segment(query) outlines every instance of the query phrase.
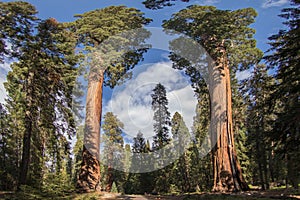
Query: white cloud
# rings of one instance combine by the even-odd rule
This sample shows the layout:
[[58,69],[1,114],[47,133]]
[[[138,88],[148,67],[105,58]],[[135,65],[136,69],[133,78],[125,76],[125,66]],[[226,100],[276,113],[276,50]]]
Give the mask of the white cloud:
[[0,103],[5,103],[5,99],[7,95],[6,91],[4,87],[3,83],[6,82],[6,77],[9,70],[10,72],[10,63],[6,62],[4,64],[0,64]]
[[236,74],[236,76],[239,81],[243,80],[250,77],[251,75],[251,70],[249,69],[250,70],[238,71]]
[[202,1],[198,1],[194,2],[197,4],[204,5],[212,5],[216,4],[220,2],[220,0],[203,0]]
[[219,2],[219,0],[204,0],[203,4],[206,5],[213,5]]
[[135,137],[139,130],[143,133],[145,137],[151,140],[153,133],[153,112],[151,108],[151,102],[152,100],[151,95],[153,90],[157,83],[161,83],[166,87],[169,104],[168,106],[171,117],[177,111],[181,113],[189,129],[191,127],[195,113],[195,109],[197,101],[194,95],[193,90],[185,77],[178,71],[171,67],[171,62],[164,62],[150,65],[143,65],[138,67],[137,74],[134,74],[133,78],[121,86],[115,87],[111,100],[106,104],[104,104],[104,112],[113,111],[124,124],[124,131],[128,136]]
[[2,105],[5,101],[6,93],[3,83],[5,80],[4,81],[1,77],[0,80],[0,102]]
[[180,113],[182,115],[187,126],[190,130],[193,124],[193,118],[195,115],[195,110],[197,102],[196,98],[195,98],[193,90],[190,85],[187,85],[187,86],[178,90],[175,90],[166,94],[169,100],[169,109],[172,117],[176,111]]
[[285,4],[289,3],[289,0],[264,0],[266,1],[262,4],[262,8],[266,8],[275,7],[281,6]]

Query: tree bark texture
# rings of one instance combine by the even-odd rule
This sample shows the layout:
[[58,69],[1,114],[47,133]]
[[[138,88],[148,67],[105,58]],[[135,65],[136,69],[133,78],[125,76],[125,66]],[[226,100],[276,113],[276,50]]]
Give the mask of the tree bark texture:
[[104,77],[104,70],[99,69],[99,67],[94,67],[92,66],[90,70],[88,84],[88,88],[86,102],[86,117],[85,122],[84,145],[82,155],[82,162],[80,171],[77,183],[77,187],[80,191],[87,192],[91,191],[100,190],[100,184],[99,186],[100,176],[100,129],[102,109],[102,93]]
[[211,102],[211,127],[212,149],[213,157],[214,179],[213,191],[223,192],[227,192],[243,190],[247,190],[248,186],[245,181],[242,175],[242,171],[239,163],[238,162],[234,144],[234,136],[232,124],[232,104],[230,76],[230,72],[225,50],[221,47],[220,51],[221,55],[215,64],[209,68],[209,87]]

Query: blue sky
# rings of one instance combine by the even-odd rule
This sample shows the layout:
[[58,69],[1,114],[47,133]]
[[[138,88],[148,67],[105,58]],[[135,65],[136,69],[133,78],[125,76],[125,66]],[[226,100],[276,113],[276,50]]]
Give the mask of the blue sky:
[[39,17],[43,19],[53,17],[62,22],[65,22],[74,20],[74,14],[80,14],[92,10],[112,5],[125,5],[129,7],[134,7],[139,9],[145,13],[147,17],[152,18],[153,22],[148,26],[155,27],[160,27],[162,20],[169,19],[172,14],[192,4],[207,5],[213,5],[220,9],[227,9],[231,10],[249,7],[256,9],[259,14],[253,27],[257,30],[255,37],[258,42],[258,47],[264,51],[269,47],[266,44],[268,36],[277,32],[282,27],[281,20],[277,15],[278,15],[283,7],[289,6],[288,0],[192,0],[188,3],[176,2],[175,6],[165,8],[161,10],[154,10],[145,9],[141,0],[91,0],[87,1],[81,0],[27,0],[35,6],[39,12]]
[[[151,121],[152,117],[151,109],[149,103],[149,97],[153,83],[164,82],[167,88],[170,105],[171,114],[177,110],[181,111],[188,126],[190,129],[194,113],[196,102],[192,90],[185,80],[184,76],[175,70],[171,69],[170,64],[164,56],[166,52],[153,50],[147,54],[141,68],[134,73],[133,80],[129,81],[122,89],[117,88],[113,91],[105,88],[104,93],[104,111],[113,111],[118,114],[124,123],[129,135],[133,136],[138,130],[142,130],[149,136],[149,130],[152,125],[149,121]],[[92,10],[112,5],[124,5],[137,8],[144,12],[146,17],[152,18],[153,22],[148,26],[153,27],[161,27],[162,20],[169,19],[172,14],[192,4],[207,5],[213,5],[220,9],[225,9],[232,10],[249,7],[252,7],[258,11],[258,17],[252,27],[256,29],[255,39],[257,40],[257,45],[262,51],[266,51],[269,47],[267,38],[271,35],[277,33],[279,29],[284,28],[281,18],[278,17],[282,8],[290,6],[288,0],[191,0],[189,3],[177,2],[175,6],[165,8],[161,10],[146,10],[140,0],[46,0],[29,0],[29,2],[35,6],[39,12],[38,16],[42,19],[52,17],[61,22],[74,21],[74,14],[80,14]],[[5,91],[2,84],[5,80],[6,74],[9,69],[9,65],[7,64],[0,64],[0,102],[2,102],[5,95]],[[130,91],[132,91],[132,85],[138,85],[143,88],[143,92],[139,91],[136,87],[135,94],[143,95],[144,99],[139,98],[135,99],[130,98]],[[175,88],[171,88],[175,84],[174,79],[167,77],[177,77],[180,84]],[[116,102],[121,101],[127,98],[125,105],[117,105]],[[238,74],[241,76],[248,76],[248,72]],[[129,123],[141,120],[139,124],[131,124]],[[150,85],[150,81],[152,84],[151,88],[145,89]],[[109,105],[115,103],[114,109]],[[152,76],[146,75],[145,72],[149,72]],[[178,96],[184,96],[179,100]],[[141,83],[137,81],[145,80]],[[134,109],[134,107],[139,107],[139,109]],[[160,71],[164,68],[164,72]],[[144,107],[148,104],[148,108]]]

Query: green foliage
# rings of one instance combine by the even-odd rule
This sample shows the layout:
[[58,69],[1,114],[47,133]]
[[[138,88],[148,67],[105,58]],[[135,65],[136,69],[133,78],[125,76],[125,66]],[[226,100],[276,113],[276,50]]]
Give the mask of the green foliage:
[[122,122],[111,112],[107,112],[104,117],[104,122],[102,126],[103,132],[103,148],[104,146],[103,153],[103,160],[105,165],[104,168],[105,169],[102,175],[104,179],[102,181],[107,192],[111,192],[112,187],[115,182],[119,187],[119,191],[121,191],[123,186],[124,180],[124,173],[113,168],[117,166],[123,168],[125,163],[124,162],[124,143],[122,135],[122,129],[124,126]]
[[114,148],[113,146],[118,145],[118,147],[124,148],[123,147],[124,143],[122,135],[122,128],[124,128],[124,124],[111,112],[107,112],[104,117],[104,122],[102,127],[103,131],[103,142],[106,144],[104,145],[107,149]]
[[[254,21],[257,14],[253,8],[248,8],[231,11],[232,10],[220,10],[212,6],[206,6],[192,5],[172,15],[172,18],[164,21],[163,27],[187,35],[197,42],[206,50],[208,54],[198,55],[191,51],[192,48],[180,45],[180,38],[170,42],[172,51],[170,55],[171,60],[175,62],[173,67],[184,71],[190,78],[192,85],[197,93],[199,99],[206,99],[204,107],[210,106],[214,112],[220,106],[232,106],[228,101],[223,105],[220,99],[209,99],[208,95],[208,91],[205,85],[204,79],[206,76],[210,83],[215,81],[215,85],[210,85],[210,87],[226,87],[216,80],[222,77],[230,84],[230,78],[223,71],[229,69],[233,74],[238,70],[247,69],[256,64],[262,58],[262,52],[256,48],[256,42],[253,36],[255,30],[249,27]],[[196,152],[191,156],[199,157],[208,148],[204,148],[214,144],[200,144],[208,133],[209,117],[203,115],[199,117],[198,122],[194,128],[195,140],[194,150],[198,150],[197,146],[204,145],[200,152]],[[208,184],[211,182],[211,172],[205,170],[201,172],[198,169],[193,172],[201,173]],[[218,66],[221,74],[218,78],[210,73],[214,66]],[[231,96],[231,91],[223,90],[223,97],[227,96]],[[205,166],[210,167],[208,156],[206,156]],[[215,173],[219,173],[222,169],[215,169]],[[196,188],[200,188],[199,184],[195,183]],[[187,60],[187,58],[192,58],[193,62]],[[178,55],[187,55],[185,58]],[[221,133],[220,128],[216,133]],[[206,110],[207,115],[210,110]],[[227,123],[232,123],[226,119]],[[239,165],[236,161],[234,165]],[[204,96],[206,91],[207,98]],[[209,93],[215,90],[213,88]],[[215,98],[214,95],[209,98]],[[224,117],[230,119],[230,116]],[[218,159],[216,156],[212,159]],[[243,179],[238,182],[243,182]],[[174,31],[167,31],[172,33]],[[212,120],[216,120],[214,117]],[[215,182],[215,188],[217,187]]]
[[166,95],[166,91],[165,87],[161,84],[159,82],[153,90],[153,94],[151,94],[152,100],[152,109],[154,112],[153,121],[154,119],[154,126],[153,124],[155,134],[156,134],[153,138],[153,149],[159,149],[163,147],[169,143],[170,139],[168,134],[169,130],[169,126],[171,125],[170,118],[170,114],[168,110],[168,101]]
[[[146,8],[154,10],[159,9],[161,9],[167,6],[171,6],[175,4],[173,2],[177,0],[146,0],[142,2],[144,3],[142,4],[144,4]],[[189,0],[180,0],[183,2],[189,2]]]
[[209,135],[209,112],[210,114],[209,107],[209,98],[208,93],[204,92],[208,89],[203,85],[200,89],[201,92],[198,97],[199,100],[196,107],[196,114],[194,118],[192,130],[193,136],[193,145],[189,148],[190,154],[190,177],[191,191],[201,192],[210,190],[212,186],[213,182],[211,154],[207,151],[207,147],[211,145],[206,139],[206,136]]
[[146,154],[150,152],[150,148],[149,141],[148,141],[144,138],[143,133],[139,131],[136,136],[136,137],[133,138],[132,151],[132,158],[131,162],[130,171],[133,173],[129,173],[125,184],[125,193],[130,194],[138,194],[151,193],[154,187],[154,173],[150,172],[144,173],[138,173],[142,171],[150,168],[153,163],[146,156]]
[[[177,112],[176,111],[172,118],[172,129],[173,141],[174,149],[176,149],[176,152],[174,152],[179,159],[174,163],[171,173],[172,180],[170,180],[174,183],[170,185],[170,192],[172,193],[178,191],[185,193],[185,192],[189,192],[191,190],[190,177],[190,160],[188,149],[190,140],[190,134],[188,128],[187,128],[182,116]],[[176,190],[175,185],[176,183],[177,188]]]
[[275,73],[276,82],[272,96],[272,107],[280,106],[280,110],[276,114],[277,118],[273,130],[272,135],[269,136],[274,140],[274,145],[281,153],[281,154],[287,158],[288,178],[292,185],[297,189],[300,178],[300,173],[299,162],[294,162],[300,160],[299,138],[299,124],[300,114],[299,109],[300,105],[299,101],[300,91],[299,78],[300,80],[299,61],[299,49],[300,45],[299,34],[300,30],[299,25],[300,21],[299,12],[300,11],[299,6],[300,2],[297,0],[292,0],[292,7],[283,9],[281,14],[279,16],[287,20],[283,23],[287,26],[287,30],[281,30],[276,34],[270,37],[271,43],[270,41],[271,47],[268,53],[272,53],[264,57],[268,63],[270,68],[276,69],[276,75]]
[[251,170],[250,162],[248,154],[249,148],[247,145],[248,136],[247,131],[247,104],[244,100],[244,98],[242,92],[238,89],[241,85],[236,78],[237,77],[232,75],[231,85],[232,93],[232,104],[233,124],[234,136],[237,156],[243,173],[243,175],[247,183],[250,181],[251,177],[251,173],[250,168]]
[[[256,48],[256,42],[253,38],[255,30],[249,27],[254,21],[257,14],[255,10],[251,8],[240,9],[235,11],[225,10],[219,10],[212,6],[206,6],[192,5],[187,8],[182,10],[175,14],[173,14],[171,19],[164,21],[163,27],[169,29],[185,34],[195,40],[201,45],[202,45],[212,58],[217,61],[220,55],[220,48],[226,49],[226,53],[229,61],[229,64],[233,71],[240,69],[245,69],[258,62],[262,56],[262,52]],[[185,66],[186,67],[186,62],[183,62]],[[178,61],[177,65],[181,63]]]
[[84,130],[84,126],[82,125],[77,128],[76,137],[77,135],[76,140],[77,138],[75,145],[74,145],[72,154],[74,155],[72,171],[72,177],[73,175],[72,181],[74,184],[75,185],[77,181],[78,178],[81,165],[82,158],[83,144]]
[[0,185],[0,189],[3,190],[14,190],[16,186],[18,173],[18,170],[16,170],[19,158],[18,159],[19,154],[15,151],[18,147],[18,142],[17,142],[19,138],[18,135],[13,135],[12,131],[10,127],[10,120],[9,115],[2,104],[0,104],[0,178],[1,176]]
[[83,14],[78,14],[74,16],[78,18],[75,22],[70,24],[71,26],[79,37],[78,42],[82,43],[87,46],[96,47],[102,43],[106,39],[112,35],[118,34],[123,31],[134,29],[141,28],[143,24],[148,24],[151,20],[147,18],[144,18],[143,13],[138,10],[134,8],[127,8],[124,6],[111,6],[105,8],[87,12]]
[[[38,20],[37,16],[36,18],[37,11],[34,6],[29,3],[21,1],[17,1],[15,2],[0,2],[0,23],[1,27],[0,42],[0,63],[4,61],[5,56],[8,56],[10,58],[14,57],[18,57],[22,55],[21,51],[20,51],[26,42],[26,41],[30,40],[31,34],[35,25]],[[8,46],[11,45],[11,47]]]
[[113,182],[111,190],[111,193],[118,193],[118,190],[115,182]]
[[[272,148],[272,140],[268,139],[267,134],[272,128],[272,122],[275,118],[274,114],[270,110],[268,104],[268,100],[272,94],[270,88],[274,82],[273,78],[269,76],[265,65],[256,65],[253,72],[250,78],[244,81],[245,86],[244,93],[247,95],[246,98],[248,106],[247,117],[248,143],[249,152],[249,158],[255,161],[256,165],[252,165],[253,173],[252,171],[253,180],[259,180],[260,183],[263,189],[269,188],[270,177],[270,173],[273,166],[270,164],[272,159],[271,154]],[[259,174],[255,173],[259,171]]]
[[[12,70],[8,75],[5,87],[8,93],[7,105],[0,105],[0,190],[15,190],[24,166],[29,170],[25,175],[27,185],[20,185],[21,192],[9,196],[5,199],[97,199],[102,197],[97,193],[78,195],[72,194],[79,171],[82,158],[83,138],[83,126],[75,130],[75,118],[71,109],[78,70],[77,65],[80,55],[75,55],[74,50],[76,46],[84,46],[83,54],[94,56],[92,64],[96,65],[96,70],[104,69],[105,85],[112,87],[131,76],[128,72],[137,64],[150,46],[144,45],[146,39],[150,35],[146,31],[139,35],[132,33],[131,37],[121,38],[121,33],[139,28],[151,22],[139,10],[122,6],[112,6],[78,15],[74,22],[62,24],[53,19],[39,20],[36,16],[37,10],[27,2],[0,2],[0,63],[7,58],[18,58],[11,66]],[[176,194],[195,191],[199,192],[208,191],[213,184],[211,154],[204,155],[209,144],[205,139],[209,129],[209,94],[202,74],[197,66],[178,56],[181,52],[190,53],[189,47],[175,48],[178,41],[170,41],[172,51],[170,58],[175,62],[173,67],[182,70],[189,76],[199,101],[197,107],[193,127],[193,143],[188,147],[186,141],[190,134],[181,115],[177,111],[171,121],[165,87],[159,83],[153,91],[152,102],[155,135],[152,149],[140,131],[135,138],[132,147],[132,160],[129,159],[131,154],[130,145],[124,146],[122,134],[123,125],[113,113],[109,112],[104,116],[103,137],[105,161],[108,165],[101,165],[103,188],[109,186],[111,192],[141,193],[168,193]],[[268,188],[270,182],[281,181],[287,177],[289,183],[298,188],[299,180],[299,87],[299,0],[292,0],[293,7],[284,9],[280,16],[286,19],[287,30],[281,30],[270,38],[272,47],[265,58],[269,67],[276,70],[274,77],[269,76],[265,65],[256,65],[251,77],[244,82],[244,100],[239,91],[236,79],[232,76],[233,125],[238,158],[247,180],[264,188]],[[193,5],[174,14],[170,20],[164,22],[164,27],[186,34],[201,44],[217,62],[220,55],[220,49],[225,49],[232,74],[241,69],[248,69],[260,60],[262,53],[256,48],[253,36],[255,30],[249,27],[254,21],[257,14],[252,8],[234,10],[219,10],[215,7]],[[178,151],[162,153],[180,153],[180,158],[171,165],[154,172],[134,174],[126,174],[111,168],[114,164],[123,165],[125,170],[140,171],[135,164],[143,168],[149,167],[152,162],[145,159],[143,153],[161,149],[170,143],[178,147]],[[184,195],[182,199],[238,199],[241,197],[226,195]],[[174,0],[147,0],[143,2],[147,8],[156,9],[172,5]],[[77,140],[73,150],[74,159],[72,160],[69,139],[77,132]],[[104,46],[107,50],[105,55],[96,53]],[[113,36],[115,44],[104,43]],[[133,45],[125,52],[121,49],[129,44]],[[171,125],[172,140],[169,134]],[[244,200],[253,198],[243,196]]]
[[169,193],[173,195],[177,195],[181,193],[183,191],[181,190],[180,190],[176,184],[171,184],[170,186]]
[[154,122],[153,126],[155,135],[153,137],[152,151],[157,154],[156,156],[157,162],[157,166],[154,166],[160,169],[154,172],[153,171],[154,181],[154,191],[157,192],[164,193],[168,192],[170,182],[169,182],[171,166],[165,166],[166,159],[168,154],[168,149],[164,147],[170,143],[169,128],[171,124],[170,118],[170,114],[168,110],[168,100],[166,94],[166,88],[160,83],[153,89],[153,93],[151,94],[152,100],[152,109],[154,112],[153,118]]
[[73,116],[71,108],[72,100],[72,90],[75,83],[77,72],[75,66],[77,62],[77,58],[74,53],[75,41],[71,32],[67,31],[55,19],[49,19],[40,22],[35,31],[27,41],[25,40],[21,49],[22,53],[18,61],[11,65],[12,71],[8,74],[5,86],[8,93],[7,107],[12,119],[16,122],[12,127],[14,132],[20,132],[20,140],[23,141],[22,149],[15,149],[23,155],[20,164],[20,184],[26,184],[27,180],[33,186],[40,187],[44,171],[44,165],[47,160],[56,164],[55,170],[60,170],[62,158],[68,155],[69,148],[69,142],[66,136],[71,137],[74,133],[75,122]]
[[133,154],[132,159],[130,171],[133,172],[140,172],[146,168],[147,168],[150,163],[147,163],[147,160],[145,159],[145,155],[148,151],[148,149],[146,147],[146,141],[144,137],[143,138],[143,133],[142,133],[139,131],[136,136],[136,137],[133,138],[132,151]]
[[[90,70],[98,73],[102,70],[106,72],[104,74],[105,80],[104,84],[113,88],[121,80],[130,76],[131,75],[126,73],[135,66],[142,58],[143,53],[146,52],[147,48],[142,48],[142,45],[147,37],[149,37],[149,33],[144,33],[137,34],[134,32],[142,32],[142,26],[151,22],[151,19],[145,18],[143,13],[134,8],[128,8],[124,6],[112,6],[91,11],[82,14],[74,15],[78,19],[73,22],[65,24],[77,35],[77,41],[78,45],[83,45],[85,48],[86,57],[91,57]],[[125,36],[121,35],[125,32]]]
[[62,172],[58,173],[50,173],[46,174],[44,180],[45,184],[43,185],[42,190],[46,195],[47,193],[47,197],[51,197],[64,196],[73,192],[74,192],[75,189],[73,184],[72,183],[70,178],[69,175],[66,170],[62,170]]

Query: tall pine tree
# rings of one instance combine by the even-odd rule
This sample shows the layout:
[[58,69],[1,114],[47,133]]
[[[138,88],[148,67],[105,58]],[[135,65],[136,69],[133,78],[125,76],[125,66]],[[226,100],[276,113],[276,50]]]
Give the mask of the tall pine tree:
[[300,151],[299,147],[300,137],[299,125],[300,117],[300,100],[299,102],[300,91],[299,78],[300,80],[299,57],[300,41],[299,37],[300,29],[299,25],[300,23],[300,10],[299,8],[300,4],[299,0],[291,0],[292,4],[292,7],[283,9],[281,14],[279,16],[287,20],[283,23],[287,26],[287,30],[281,30],[276,34],[269,38],[271,46],[269,52],[272,52],[264,58],[268,63],[270,68],[276,69],[276,84],[274,88],[274,92],[272,96],[273,102],[280,101],[281,111],[277,114],[277,118],[272,138],[275,138],[275,145],[279,147],[282,146],[284,154],[287,158],[288,178],[293,187],[298,188],[298,184],[300,179],[300,173],[299,162],[294,162],[300,160]]
[[208,88],[205,86],[204,80],[200,80],[198,86],[200,86],[194,89],[198,90],[197,96],[198,102],[196,108],[196,115],[194,116],[193,123],[192,131],[193,135],[193,143],[190,149],[191,153],[190,152],[191,168],[191,186],[193,190],[198,192],[201,191],[209,191],[213,184],[213,179],[211,153],[206,148],[211,145],[207,139],[208,136],[209,138],[210,112]]
[[169,144],[170,140],[169,132],[169,128],[171,124],[170,118],[170,114],[168,110],[168,100],[166,95],[166,91],[165,87],[161,84],[159,82],[153,90],[153,94],[151,94],[152,100],[152,109],[154,112],[154,117],[153,115],[154,123],[153,127],[154,129],[155,135],[153,138],[153,148],[154,150],[162,148],[168,144]]
[[[75,66],[77,62],[77,58],[74,54],[75,42],[71,32],[65,30],[63,26],[54,19],[47,19],[38,24],[36,35],[32,35],[30,40],[27,41],[22,48],[23,55],[19,57],[19,61],[12,64],[12,71],[8,74],[5,86],[8,93],[7,107],[11,114],[21,123],[22,127],[19,127],[22,131],[22,159],[20,165],[19,185],[27,184],[28,177],[33,185],[40,186],[40,181],[43,175],[43,166],[46,149],[56,148],[57,147],[64,148],[69,145],[65,137],[73,135],[75,126],[71,108],[72,100],[72,91],[77,73]],[[53,160],[60,159],[60,155],[56,154]],[[22,113],[17,116],[16,113]]]
[[166,94],[166,89],[162,84],[158,83],[153,90],[153,93],[151,94],[152,100],[152,109],[154,112],[153,118],[154,122],[153,126],[155,135],[153,137],[153,142],[152,149],[157,155],[156,160],[157,158],[157,166],[154,166],[159,169],[155,174],[155,188],[156,192],[168,192],[169,183],[168,179],[170,175],[170,170],[168,167],[164,168],[166,164],[166,159],[171,155],[166,155],[167,151],[165,147],[169,144],[171,139],[169,134],[169,130],[171,123],[170,118],[170,114],[168,110],[168,100]]
[[176,111],[172,118],[172,127],[171,131],[173,136],[173,141],[174,147],[176,150],[177,155],[178,159],[179,160],[175,161],[174,166],[172,172],[173,184],[174,184],[179,188],[181,192],[185,193],[190,191],[191,190],[190,181],[190,164],[189,155],[187,150],[188,150],[190,139],[190,134],[188,129],[184,121],[182,116],[177,112]]
[[262,189],[269,189],[270,175],[269,169],[271,168],[269,164],[270,160],[270,156],[271,150],[272,140],[267,138],[267,134],[271,129],[271,121],[274,120],[274,116],[270,110],[268,104],[268,100],[271,96],[271,90],[270,89],[274,81],[268,74],[267,69],[265,65],[256,65],[250,78],[244,81],[246,88],[245,95],[248,95],[247,99],[248,99],[247,123],[249,146],[249,151],[254,153],[250,154],[250,159],[254,159],[257,165],[253,170],[253,175],[255,176],[255,172],[259,172],[259,181]]
[[120,167],[120,165],[124,166],[123,160],[124,160],[123,156],[124,148],[124,141],[122,135],[122,128],[124,128],[124,126],[122,122],[111,112],[107,112],[104,117],[104,122],[102,127],[103,131],[103,145],[104,143],[103,150],[103,158],[105,161],[105,167],[106,171],[104,172],[105,178],[105,191],[110,192],[111,192],[112,186],[114,182],[119,185],[123,182],[122,179],[121,174],[122,173],[113,168],[117,165]]
[[32,34],[32,31],[38,20],[37,16],[36,18],[37,11],[35,7],[29,3],[21,1],[16,1],[14,2],[0,2],[0,23],[1,27],[0,44],[0,62],[4,61],[5,57],[11,58],[18,57],[22,55],[22,48],[25,43],[29,40]]

